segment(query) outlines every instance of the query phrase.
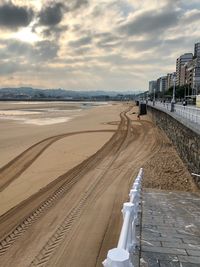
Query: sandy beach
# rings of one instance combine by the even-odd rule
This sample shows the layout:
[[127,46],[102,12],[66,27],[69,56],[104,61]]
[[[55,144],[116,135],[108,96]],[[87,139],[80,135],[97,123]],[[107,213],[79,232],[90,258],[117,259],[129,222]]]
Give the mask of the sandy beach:
[[[62,135],[56,138],[52,145],[46,148],[44,152],[21,174],[4,190],[0,194],[0,216],[14,206],[38,191],[56,178],[83,161],[100,149],[112,135],[117,126],[106,123],[119,120],[119,113],[122,108],[121,105],[101,105],[87,109],[80,109],[81,103],[41,103],[37,102],[32,104],[19,104],[6,104],[2,105],[5,111],[2,114],[9,114],[9,119],[5,120],[1,120],[0,129],[1,134],[0,141],[1,146],[0,153],[0,162],[2,167],[12,160],[25,150],[34,144],[49,137]],[[48,109],[59,108],[60,111],[68,111],[69,120],[64,122],[60,122],[60,116],[63,117],[63,114],[54,114],[54,124],[50,119],[50,124],[42,124],[24,123],[25,120],[30,120],[30,113],[33,118],[32,114],[38,114],[37,111],[44,109]],[[11,118],[10,114],[20,114],[20,112],[23,114],[24,122],[22,119]],[[42,117],[47,120],[53,114],[45,113]],[[68,133],[75,133],[72,135],[65,137]],[[3,179],[5,172],[0,177]],[[26,110],[33,110],[33,113]],[[20,111],[16,112],[19,107]],[[84,133],[85,129],[88,132]],[[41,116],[39,112],[40,120]],[[91,134],[89,131],[93,131]]]
[[[9,112],[10,114],[14,114],[20,111],[26,114],[23,116],[7,116],[2,119],[0,114],[0,167],[2,167],[19,154],[32,145],[46,138],[75,131],[103,129],[112,129],[117,128],[112,126],[104,124],[108,121],[119,120],[120,105],[106,105],[106,109],[104,110],[105,102],[103,106],[99,104],[91,109],[85,107],[81,109],[82,104],[75,102],[66,102],[66,104],[62,102],[56,103],[35,102],[26,104],[19,102],[10,104],[6,102],[0,102],[0,111],[3,110],[2,113]],[[34,113],[49,109],[52,111],[32,115],[32,111]],[[64,122],[60,122],[60,118],[65,117],[66,121]],[[41,120],[41,125],[36,123]],[[55,110],[59,111],[56,114]],[[35,123],[32,123],[34,119]],[[49,124],[46,124],[48,120]]]
[[[122,221],[120,212],[122,203],[126,201],[129,189],[135,178],[139,168],[143,167],[145,172],[144,187],[174,190],[180,190],[196,192],[196,188],[189,173],[183,164],[166,135],[152,123],[148,115],[142,116],[141,120],[137,120],[137,108],[131,103],[113,103],[89,106],[78,103],[62,103],[14,104],[10,105],[7,103],[0,107],[3,118],[0,125],[0,161],[1,165],[0,174],[0,238],[4,244],[0,248],[0,266],[6,266],[53,266],[86,267],[102,266],[101,263],[109,249],[116,246]],[[64,122],[58,119],[68,117]],[[75,257],[79,250],[79,257]],[[16,116],[7,118],[4,116]]]

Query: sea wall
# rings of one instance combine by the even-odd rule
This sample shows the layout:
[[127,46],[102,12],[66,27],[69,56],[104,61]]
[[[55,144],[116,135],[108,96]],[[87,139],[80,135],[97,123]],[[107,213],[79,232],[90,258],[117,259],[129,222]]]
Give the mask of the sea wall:
[[[190,172],[193,173],[200,174],[200,133],[193,130],[188,126],[186,126],[175,118],[167,113],[159,110],[153,107],[148,106],[148,112],[151,116],[155,124],[164,131],[175,146],[181,158]],[[200,177],[194,177],[196,183],[200,188]]]

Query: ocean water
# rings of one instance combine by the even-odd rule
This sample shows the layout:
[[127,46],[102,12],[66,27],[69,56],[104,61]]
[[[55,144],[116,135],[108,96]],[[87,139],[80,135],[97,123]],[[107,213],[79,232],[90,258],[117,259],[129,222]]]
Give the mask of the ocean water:
[[96,106],[104,106],[108,104],[107,102],[24,102],[14,102],[0,102],[0,120],[9,120],[14,121],[21,124],[30,124],[40,126],[42,126],[67,122],[78,116],[83,116],[83,110],[91,109]]

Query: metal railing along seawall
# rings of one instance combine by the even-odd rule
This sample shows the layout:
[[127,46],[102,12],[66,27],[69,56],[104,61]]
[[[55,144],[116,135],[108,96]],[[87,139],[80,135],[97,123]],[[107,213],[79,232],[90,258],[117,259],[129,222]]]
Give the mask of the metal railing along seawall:
[[124,203],[122,211],[123,215],[123,223],[118,243],[117,247],[110,250],[108,252],[106,260],[103,263],[104,267],[134,267],[132,259],[133,252],[134,252],[138,243],[136,232],[136,227],[139,223],[139,215],[141,200],[141,190],[143,174],[143,169],[141,168],[135,181],[130,191],[129,197],[130,197],[129,202]]
[[[197,124],[200,128],[200,108],[199,108],[192,106],[185,106],[178,104],[174,104],[174,109],[173,113],[178,116],[190,122],[191,123]],[[169,112],[171,111],[171,103],[156,101],[154,103],[150,101],[148,101],[148,105],[150,106],[154,106],[156,108],[160,109],[164,111]]]

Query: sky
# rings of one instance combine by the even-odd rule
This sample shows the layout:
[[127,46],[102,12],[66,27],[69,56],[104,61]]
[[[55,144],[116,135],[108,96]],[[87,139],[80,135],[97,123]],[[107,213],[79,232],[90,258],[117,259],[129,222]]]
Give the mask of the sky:
[[13,0],[8,1],[0,0],[0,87],[31,86],[35,88],[61,88],[73,90],[104,90],[135,91],[148,89],[148,82],[175,70],[175,62],[177,57],[186,52],[193,52],[195,42],[200,42],[200,0],[194,0],[65,0],[55,1],[41,0]]

